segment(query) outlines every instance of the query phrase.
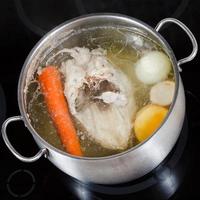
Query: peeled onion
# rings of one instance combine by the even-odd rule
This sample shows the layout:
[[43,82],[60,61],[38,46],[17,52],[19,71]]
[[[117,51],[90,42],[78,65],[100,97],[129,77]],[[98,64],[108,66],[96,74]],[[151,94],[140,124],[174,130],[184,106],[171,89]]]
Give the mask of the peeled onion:
[[136,69],[136,74],[138,79],[142,82],[146,84],[153,84],[157,83],[166,79],[171,69],[171,63],[168,57],[162,52],[157,51],[153,51],[145,54],[137,61],[135,71]]

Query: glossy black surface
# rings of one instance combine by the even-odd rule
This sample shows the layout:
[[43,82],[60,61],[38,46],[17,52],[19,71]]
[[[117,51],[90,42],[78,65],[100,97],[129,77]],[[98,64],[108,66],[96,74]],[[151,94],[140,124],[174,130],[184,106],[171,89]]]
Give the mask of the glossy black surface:
[[[88,185],[84,185],[64,174],[55,168],[51,163],[44,159],[42,159],[34,163],[28,164],[18,161],[9,151],[0,137],[0,200],[19,199],[87,199],[184,199],[196,199],[200,198],[199,188],[200,172],[199,139],[200,141],[200,102],[199,65],[199,53],[194,60],[182,66],[183,70],[181,74],[186,92],[187,115],[188,129],[186,122],[179,141],[164,163],[151,173],[139,180],[119,186],[109,186],[111,187]],[[98,12],[116,12],[128,15],[142,20],[153,27],[162,19],[166,17],[176,17],[188,26],[197,38],[198,43],[200,43],[200,31],[199,27],[200,21],[200,1],[182,0],[165,1],[161,0],[99,0],[95,1],[91,0],[42,0],[27,1],[25,0],[2,0],[0,8],[0,56],[1,60],[0,75],[0,83],[4,91],[6,102],[6,111],[3,98],[3,94],[0,89],[0,120],[3,120],[5,112],[7,117],[19,114],[17,102],[17,84],[21,68],[25,59],[30,51],[39,39],[49,30],[64,21],[83,14]],[[38,150],[32,138],[30,133],[26,130],[21,122],[13,123],[8,129],[9,138],[19,152],[26,156],[34,155]],[[165,27],[161,32],[171,46],[175,53],[177,59],[187,56],[191,50],[191,46],[189,40],[181,30],[174,25],[170,25]]]

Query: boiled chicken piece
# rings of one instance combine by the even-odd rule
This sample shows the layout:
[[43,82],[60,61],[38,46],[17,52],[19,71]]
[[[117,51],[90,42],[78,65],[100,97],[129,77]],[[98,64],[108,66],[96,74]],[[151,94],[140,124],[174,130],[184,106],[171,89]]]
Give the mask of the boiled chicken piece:
[[65,78],[64,91],[72,115],[83,125],[91,139],[98,143],[102,146],[109,149],[123,149],[127,148],[129,140],[131,136],[132,122],[136,109],[133,87],[130,81],[124,73],[114,66],[107,60],[106,51],[100,48],[91,51],[87,48],[82,48],[77,47],[70,49],[63,50],[68,53],[72,58],[62,63],[61,70]]

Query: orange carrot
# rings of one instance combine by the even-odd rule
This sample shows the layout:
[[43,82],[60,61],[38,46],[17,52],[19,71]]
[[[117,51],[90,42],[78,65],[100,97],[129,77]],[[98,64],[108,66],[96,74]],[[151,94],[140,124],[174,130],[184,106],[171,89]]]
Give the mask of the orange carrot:
[[74,155],[81,156],[83,155],[81,149],[78,137],[70,115],[67,102],[64,95],[61,79],[60,73],[56,68],[55,66],[48,66],[44,68],[39,76],[39,80],[41,87],[42,92],[44,96],[46,104],[52,120],[55,126],[56,127],[62,143],[66,151]]

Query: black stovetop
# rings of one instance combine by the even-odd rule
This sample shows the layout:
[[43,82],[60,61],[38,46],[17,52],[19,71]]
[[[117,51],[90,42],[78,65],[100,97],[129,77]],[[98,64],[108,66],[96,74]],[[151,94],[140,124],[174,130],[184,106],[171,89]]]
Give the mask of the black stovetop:
[[[200,89],[198,67],[199,55],[194,60],[182,66],[183,70],[181,75],[186,92],[186,102],[187,116],[179,140],[172,151],[162,164],[151,173],[140,179],[126,184],[113,186],[93,185],[85,185],[64,174],[57,169],[47,160],[43,158],[36,162],[29,164],[18,161],[9,151],[0,137],[0,200],[19,199],[35,199],[39,200],[46,199],[134,199],[195,199],[200,198],[199,188],[200,172],[200,158],[199,153],[200,135],[199,131],[200,127]],[[180,20],[190,28],[200,44],[200,30],[199,26],[200,22],[200,1],[196,0],[171,0],[167,1],[159,0],[71,0],[28,0],[6,0],[1,1],[0,12],[0,55],[1,59],[0,76],[0,124],[5,118],[19,114],[17,99],[17,85],[19,76],[24,60],[37,41],[48,31],[60,23],[83,14],[98,12],[113,12],[125,14],[142,20],[153,27],[162,19],[166,17],[174,17]],[[30,133],[26,130],[20,121],[11,125],[8,129],[9,138],[16,148],[22,155],[29,156],[34,155],[38,149],[32,138]],[[174,51],[177,59],[187,56],[191,50],[191,46],[189,40],[181,30],[173,25],[165,27],[162,31],[163,35],[169,43]]]

